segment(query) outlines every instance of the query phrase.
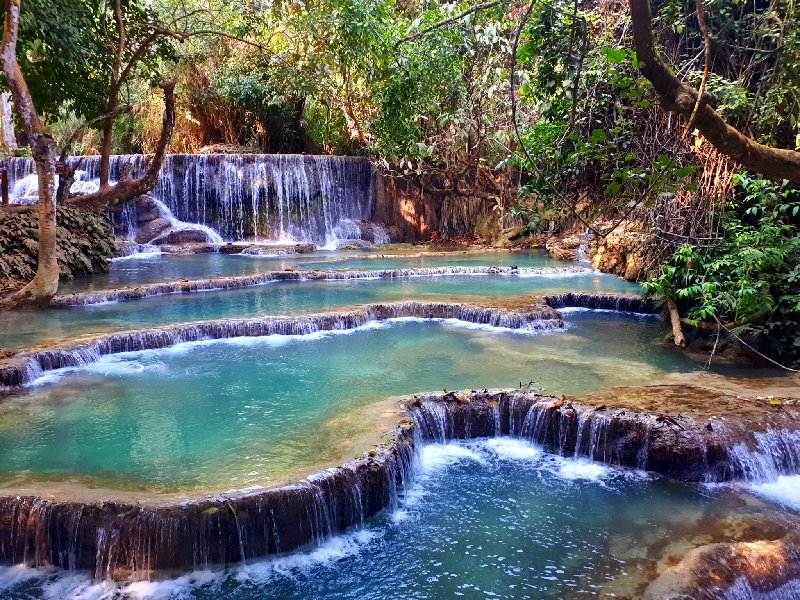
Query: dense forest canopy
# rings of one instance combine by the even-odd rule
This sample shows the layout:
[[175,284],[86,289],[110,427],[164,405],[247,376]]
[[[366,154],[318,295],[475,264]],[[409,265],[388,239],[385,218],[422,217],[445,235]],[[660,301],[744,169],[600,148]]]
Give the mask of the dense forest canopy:
[[[646,231],[653,249],[637,277],[652,276],[648,290],[673,305],[694,326],[762,336],[773,355],[794,361],[800,353],[797,228],[800,223],[797,170],[763,179],[741,167],[748,157],[725,150],[732,136],[725,123],[742,133],[749,152],[755,142],[783,150],[781,157],[790,167],[800,154],[800,9],[793,0],[621,1],[617,0],[452,2],[441,0],[246,0],[240,1],[22,0],[17,58],[39,112],[60,146],[75,154],[154,152],[168,140],[170,151],[295,152],[368,155],[391,175],[411,179],[427,190],[496,203],[498,211],[521,222],[525,233],[576,226],[602,237],[621,227]],[[642,24],[631,19],[649,7],[656,50],[670,70],[659,73],[655,62],[641,63]],[[165,131],[165,81],[175,82],[174,130]],[[515,182],[513,198],[504,198],[500,179]]]

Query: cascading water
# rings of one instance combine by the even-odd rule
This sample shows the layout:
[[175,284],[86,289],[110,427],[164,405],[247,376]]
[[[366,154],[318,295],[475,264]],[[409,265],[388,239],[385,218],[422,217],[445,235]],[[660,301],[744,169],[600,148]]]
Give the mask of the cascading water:
[[727,450],[729,468],[735,478],[744,480],[753,492],[800,511],[800,432],[783,429],[770,429],[753,433],[754,444],[740,443]]
[[[331,247],[345,239],[362,239],[386,244],[388,236],[382,228],[368,223],[375,206],[371,164],[366,159],[347,157],[290,155],[167,155],[152,194],[176,221],[212,229],[227,241],[302,242]],[[36,201],[37,185],[34,162],[27,158],[14,158],[7,161],[13,203],[29,203]],[[69,163],[80,162],[71,193],[84,193],[96,190],[99,179],[99,157],[74,157]],[[111,158],[111,178],[113,182],[125,176],[136,177],[146,171],[147,157],[143,155],[118,155]],[[368,232],[357,224],[369,225]]]

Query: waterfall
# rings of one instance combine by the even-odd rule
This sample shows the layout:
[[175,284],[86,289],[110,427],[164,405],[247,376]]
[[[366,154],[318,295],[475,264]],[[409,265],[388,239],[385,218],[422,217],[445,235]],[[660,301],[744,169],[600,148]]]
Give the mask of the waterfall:
[[568,308],[582,308],[596,310],[610,310],[620,312],[626,312],[642,314],[657,314],[658,312],[652,300],[646,299],[636,296],[624,294],[567,292],[561,294],[545,296],[543,300],[550,306],[557,309]]
[[168,233],[160,235],[144,243],[147,244],[155,245],[167,241],[177,233],[185,231],[196,231],[205,236],[207,242],[213,244],[222,244],[224,239],[213,229],[207,226],[200,224],[195,224],[182,221],[176,218],[168,207],[162,202],[154,198],[153,201],[158,209],[159,215],[170,223],[170,229]]
[[342,467],[328,469],[296,484],[233,497],[215,497],[160,506],[148,506],[118,502],[67,502],[20,496],[0,497],[0,562],[8,564],[22,563],[32,567],[54,566],[67,569],[91,569],[97,579],[146,579],[156,570],[189,571],[244,563],[251,559],[319,544],[350,527],[360,527],[368,517],[397,502],[397,497],[414,481],[415,447],[411,424],[402,424],[393,431],[394,438]]
[[[195,570],[243,563],[255,557],[281,553],[321,543],[349,527],[360,527],[366,519],[386,507],[393,507],[414,480],[418,446],[427,440],[442,441],[503,434],[514,435],[567,452],[620,465],[636,466],[642,458],[638,450],[644,442],[653,451],[669,458],[654,471],[697,481],[691,463],[695,462],[695,435],[707,441],[718,435],[705,428],[705,420],[684,419],[677,445],[676,431],[667,425],[653,427],[653,416],[624,409],[598,408],[521,391],[424,394],[405,401],[409,418],[402,419],[386,442],[341,467],[327,469],[295,484],[231,497],[213,497],[160,506],[114,502],[72,502],[21,496],[0,497],[0,563],[92,569],[98,579],[148,578],[154,570]],[[753,453],[780,471],[797,467],[797,434],[768,430],[756,433],[756,441],[747,454],[734,446],[731,455],[752,464]],[[748,598],[791,598],[798,587],[792,582],[774,590],[774,595],[755,592],[771,581],[752,582],[741,580],[727,587],[727,596],[709,596],[741,600]],[[791,548],[784,580],[796,578],[797,552]],[[766,455],[774,452],[783,457],[773,461]]]
[[800,475],[800,431],[789,431],[781,429],[769,429],[765,431],[753,433],[754,441],[752,445],[741,443],[729,448],[728,452],[731,468],[735,476],[750,482],[768,482],[777,480],[781,475]]
[[[800,431],[791,415],[781,415],[773,428],[755,432],[747,428],[735,431],[720,427],[707,429],[707,420],[682,417],[660,422],[655,415],[619,408],[586,406],[572,400],[546,397],[523,391],[497,393],[484,391],[462,397],[456,394],[426,394],[415,398],[409,408],[422,438],[438,441],[505,434],[542,445],[562,455],[648,470],[681,480],[714,482],[736,480],[757,481],[794,480],[800,473]],[[775,497],[782,492],[779,481],[775,489],[755,489],[759,493]]]
[[[360,239],[382,243],[389,241],[385,231],[378,226],[368,240],[359,224],[367,224],[372,215],[375,198],[372,180],[372,166],[367,159],[348,157],[289,155],[167,155],[152,194],[177,222],[208,228],[225,241],[302,242],[331,247],[345,239]],[[37,184],[33,159],[13,158],[5,161],[9,174],[12,203],[36,202]],[[84,193],[96,190],[99,179],[99,156],[70,158],[68,162],[79,166],[71,193]],[[111,181],[142,175],[147,167],[146,155],[117,155],[110,158]],[[123,234],[130,235],[130,229],[123,229]]]

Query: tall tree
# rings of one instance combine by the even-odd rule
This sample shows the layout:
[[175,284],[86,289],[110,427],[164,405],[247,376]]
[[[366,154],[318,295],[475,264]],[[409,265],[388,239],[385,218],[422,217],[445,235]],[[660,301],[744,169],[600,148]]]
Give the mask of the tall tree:
[[57,147],[52,135],[41,119],[37,111],[27,84],[17,60],[17,45],[19,37],[19,23],[22,0],[6,0],[6,6],[2,45],[3,71],[12,94],[16,110],[27,134],[38,176],[39,190],[39,222],[38,267],[33,280],[12,297],[12,302],[39,305],[47,304],[57,290],[59,270],[56,251],[56,213],[55,198]]

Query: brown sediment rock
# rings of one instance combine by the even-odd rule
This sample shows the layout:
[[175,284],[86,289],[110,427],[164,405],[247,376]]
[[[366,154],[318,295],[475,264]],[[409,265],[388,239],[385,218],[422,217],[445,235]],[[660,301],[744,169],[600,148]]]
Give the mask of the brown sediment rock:
[[[800,578],[800,532],[794,531],[778,539],[767,539],[749,542],[718,543],[705,545],[689,551],[678,564],[668,569],[649,586],[642,597],[646,600],[676,600],[688,598],[695,600],[712,600],[720,598],[737,598],[770,597],[771,591],[778,598],[793,598],[800,587],[793,588],[795,593],[781,593],[781,589]],[[754,591],[760,595],[747,594]],[[740,590],[739,596],[734,590]]]
[[209,245],[209,235],[207,231],[197,228],[186,228],[169,231],[158,237],[153,239],[149,242],[154,245],[177,246],[181,246],[191,244],[198,244]]
[[141,223],[137,229],[136,234],[135,241],[141,244],[148,243],[152,240],[169,232],[172,226],[171,222],[164,217],[158,216],[145,223]]
[[742,397],[752,398],[758,401],[768,401],[773,406],[787,402],[794,404],[800,403],[800,374],[792,373],[784,373],[781,377],[741,378],[731,377],[706,371],[696,371],[687,373],[673,373],[665,375],[659,383],[674,385],[686,385],[699,387],[725,395],[734,395]]
[[564,236],[556,237],[549,239],[546,243],[546,248],[550,256],[558,260],[569,261],[575,261],[579,259],[578,250],[583,243],[578,233],[572,233]]
[[632,281],[639,280],[645,276],[648,268],[652,268],[650,257],[652,237],[645,224],[634,222],[624,222],[606,236],[596,239],[589,247],[589,253],[593,267],[603,272],[615,274]]

